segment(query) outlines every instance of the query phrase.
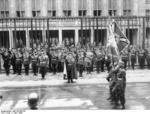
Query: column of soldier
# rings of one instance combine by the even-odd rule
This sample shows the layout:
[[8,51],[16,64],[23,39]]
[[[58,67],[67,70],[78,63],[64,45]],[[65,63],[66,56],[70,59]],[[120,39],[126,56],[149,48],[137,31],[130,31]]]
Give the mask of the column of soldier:
[[[67,70],[68,82],[73,82],[73,78],[77,78],[77,71],[79,72],[79,76],[82,77],[84,71],[87,71],[87,73],[92,73],[90,72],[94,71],[94,66],[96,66],[96,69],[97,73],[104,72],[104,68],[106,65],[108,72],[110,69],[111,62],[111,58],[110,56],[106,56],[106,52],[105,47],[101,45],[95,46],[88,44],[85,46],[80,45],[80,43],[75,46],[74,44],[69,44],[58,46],[48,47],[41,45],[43,46],[38,46],[31,49],[21,48],[13,49],[9,50],[4,48],[1,48],[0,53],[2,56],[4,62],[3,66],[7,75],[9,75],[10,71],[10,67],[12,66],[13,72],[15,74],[21,75],[22,73],[22,68],[24,68],[26,76],[27,74],[28,76],[29,72],[30,66],[32,66],[31,68],[35,76],[39,73],[41,73],[42,79],[44,79],[47,71],[54,72],[52,73],[56,74],[56,72],[63,72],[64,66],[64,62]],[[145,49],[145,50],[141,48],[138,49],[133,46],[130,46],[128,50],[122,54],[122,60],[124,63],[124,67],[126,70],[127,66],[127,62],[128,64],[130,59],[131,63],[131,66],[133,70],[136,62],[138,61],[140,68],[143,69],[145,65],[144,66],[145,60],[148,66],[149,70],[150,68],[150,51],[149,49]]]

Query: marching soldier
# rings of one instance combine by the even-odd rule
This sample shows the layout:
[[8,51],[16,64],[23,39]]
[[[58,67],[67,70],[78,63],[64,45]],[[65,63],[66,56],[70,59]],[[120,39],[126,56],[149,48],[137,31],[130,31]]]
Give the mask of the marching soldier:
[[48,62],[48,57],[44,51],[40,54],[42,55],[39,57],[40,65],[40,71],[42,79],[45,79],[45,76],[46,74],[49,61]]
[[21,75],[22,70],[23,56],[20,51],[21,50],[18,50],[16,56],[16,60],[17,74],[20,75]]
[[28,75],[29,73],[29,69],[30,61],[30,57],[28,52],[25,52],[23,55],[23,62],[25,70],[25,74]]
[[38,61],[39,63],[38,55],[35,51],[31,57],[32,63],[32,69],[35,77],[37,75],[38,71]]

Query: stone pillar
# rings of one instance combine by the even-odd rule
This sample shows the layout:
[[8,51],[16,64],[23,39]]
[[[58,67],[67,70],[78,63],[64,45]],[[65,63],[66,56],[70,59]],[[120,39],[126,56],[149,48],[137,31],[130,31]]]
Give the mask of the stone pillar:
[[133,10],[132,15],[134,16],[138,16],[138,2],[140,1],[136,0],[133,0],[133,4],[132,2],[133,6],[132,12]]
[[9,2],[9,13],[10,15],[8,16],[12,17],[16,17],[16,2],[15,1],[17,0],[11,0],[7,1]]
[[123,12],[123,0],[117,0],[117,14],[118,16],[122,16]]
[[72,16],[77,17],[78,15],[78,0],[72,0]]
[[75,45],[76,43],[76,46],[79,41],[78,29],[76,27],[75,32]]
[[94,29],[91,29],[91,44],[95,43],[94,42]]
[[10,47],[8,48],[12,49],[13,47],[13,34],[11,28],[9,31],[9,43]]
[[29,48],[30,48],[30,39],[29,34],[29,30],[27,28],[26,33],[26,47]]
[[62,44],[62,29],[59,29],[59,44]]
[[42,6],[41,15],[42,17],[46,17],[47,15],[47,0],[42,0]]
[[25,17],[32,17],[32,1],[30,0],[25,0]]
[[42,38],[43,42],[46,42],[46,30],[44,28],[42,31],[42,36],[43,40]]
[[87,12],[87,16],[93,16],[93,0],[87,0],[87,6],[88,4],[87,9],[88,7]]
[[62,0],[57,0],[56,3],[56,14],[58,17],[62,17],[63,16],[63,12],[62,9],[63,11],[62,4],[63,4]]
[[102,0],[102,16],[108,16],[108,0]]

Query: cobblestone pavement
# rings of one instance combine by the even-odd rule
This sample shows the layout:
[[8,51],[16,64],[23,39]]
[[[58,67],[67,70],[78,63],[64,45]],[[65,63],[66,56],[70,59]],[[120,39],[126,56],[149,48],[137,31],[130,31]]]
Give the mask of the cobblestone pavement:
[[[110,103],[111,102],[105,99],[107,99],[109,95],[109,91],[108,84],[101,84],[87,85],[89,84],[81,85],[71,85],[66,83],[66,84],[62,86],[52,87],[46,86],[38,87],[18,88],[7,88],[0,89],[0,92],[3,97],[0,101],[0,110],[12,110],[29,109],[28,105],[27,104],[28,95],[33,92],[36,92],[39,96],[40,100],[39,101],[39,109],[50,109],[48,110],[54,109],[61,110],[59,109],[68,110],[72,109],[74,110],[78,109],[79,110],[102,110],[121,109],[121,108],[120,104],[118,107],[114,108],[114,105]],[[126,94],[126,110],[149,110],[150,108],[150,88],[149,90],[150,83],[129,83],[128,85],[127,83]]]
[[[68,81],[66,80],[64,80],[63,77],[63,73],[58,73],[55,75],[54,75],[51,73],[47,73],[46,78],[45,80],[41,80],[41,77],[39,73],[38,76],[33,76],[33,72],[32,74],[31,72],[29,76],[24,75],[24,73],[21,73],[23,74],[19,76],[17,75],[11,74],[8,76],[7,76],[3,73],[1,74],[0,75],[0,87],[15,86],[33,86],[50,85],[59,85],[63,84]],[[106,78],[106,76],[109,74],[106,72],[102,72],[99,74],[95,73],[97,72],[93,72],[90,74],[86,74],[88,73],[84,72],[83,77],[78,77],[74,84],[90,84],[103,83],[107,83]],[[133,82],[150,82],[150,70],[145,69],[143,70],[138,69],[136,70],[127,70],[127,81],[128,83]]]

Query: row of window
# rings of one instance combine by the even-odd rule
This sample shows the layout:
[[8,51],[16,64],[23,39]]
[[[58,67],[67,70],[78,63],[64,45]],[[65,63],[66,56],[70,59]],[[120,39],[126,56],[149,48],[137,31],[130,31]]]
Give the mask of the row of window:
[[[56,12],[57,14],[56,10],[48,10],[48,12],[47,16],[50,17],[56,17]],[[9,11],[0,11],[0,17],[3,18],[9,17]],[[72,16],[72,11],[70,10],[64,10],[63,12],[64,16],[68,17]],[[78,16],[87,16],[87,10],[79,10],[78,12]],[[102,10],[94,10],[93,12],[93,16],[102,16]],[[25,17],[25,11],[16,11],[16,16],[19,17]],[[35,17],[40,17],[41,11],[40,13],[40,9],[39,11],[32,11],[32,16]],[[109,10],[108,12],[109,16],[116,16],[117,11],[115,10]],[[123,10],[123,15],[126,16],[130,16],[131,14],[131,10]]]

